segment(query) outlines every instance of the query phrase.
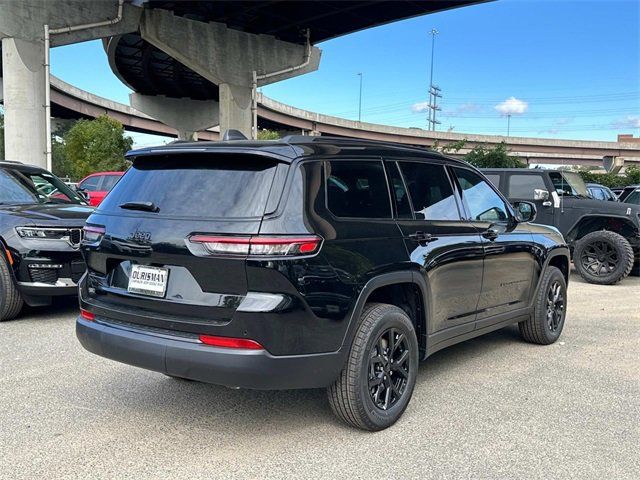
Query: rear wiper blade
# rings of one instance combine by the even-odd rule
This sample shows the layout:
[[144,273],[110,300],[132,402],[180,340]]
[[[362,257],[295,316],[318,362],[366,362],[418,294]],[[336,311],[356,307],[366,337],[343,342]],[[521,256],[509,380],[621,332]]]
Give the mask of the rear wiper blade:
[[155,213],[159,212],[159,208],[152,202],[146,201],[136,201],[132,202],[127,202],[118,206],[124,209],[146,211],[153,212]]

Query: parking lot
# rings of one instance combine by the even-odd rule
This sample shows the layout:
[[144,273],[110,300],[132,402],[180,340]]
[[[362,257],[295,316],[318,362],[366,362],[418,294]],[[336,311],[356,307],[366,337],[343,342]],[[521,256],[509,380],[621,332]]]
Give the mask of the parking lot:
[[111,362],[83,351],[74,336],[75,302],[59,302],[51,308],[30,310],[20,319],[0,324],[0,477],[5,478],[219,478],[618,478],[639,478],[640,406],[640,278],[630,278],[613,287],[589,285],[573,274],[569,290],[569,316],[560,342],[546,348],[521,342],[516,327],[508,328],[439,352],[421,366],[416,391],[406,413],[393,428],[374,434],[354,430],[339,424],[330,411],[323,390],[274,392],[241,391],[172,379],[159,374]]

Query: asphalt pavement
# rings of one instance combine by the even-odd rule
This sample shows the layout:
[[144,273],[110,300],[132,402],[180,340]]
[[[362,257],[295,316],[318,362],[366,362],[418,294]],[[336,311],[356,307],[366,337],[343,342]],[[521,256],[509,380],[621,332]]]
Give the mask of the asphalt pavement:
[[94,356],[81,348],[74,335],[75,301],[56,302],[52,307],[30,310],[17,320],[0,323],[0,479],[55,478],[274,478],[352,479],[453,478],[547,479],[588,478],[640,479],[640,278],[630,278],[615,286],[590,286],[573,274],[569,291],[569,309],[565,329],[559,343],[545,347],[524,343],[513,326],[438,352],[422,365],[412,401],[398,424],[379,433],[366,433],[344,426],[333,417],[323,390],[269,392],[234,390],[221,387],[177,380]]

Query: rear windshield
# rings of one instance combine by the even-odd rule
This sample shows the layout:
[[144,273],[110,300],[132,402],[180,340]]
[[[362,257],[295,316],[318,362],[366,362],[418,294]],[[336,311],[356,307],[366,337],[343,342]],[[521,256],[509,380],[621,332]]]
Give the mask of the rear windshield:
[[100,206],[100,210],[112,212],[126,212],[120,206],[129,202],[151,202],[159,209],[158,214],[183,217],[234,218],[248,218],[263,216],[278,163],[268,158],[248,155],[214,155],[210,154],[188,155],[173,155],[140,157],[112,190]]

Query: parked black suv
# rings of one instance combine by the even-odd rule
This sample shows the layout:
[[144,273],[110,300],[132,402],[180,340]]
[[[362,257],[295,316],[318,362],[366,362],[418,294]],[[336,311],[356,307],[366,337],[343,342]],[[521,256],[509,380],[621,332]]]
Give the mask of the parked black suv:
[[372,142],[320,137],[289,137],[279,141],[255,142],[185,143],[130,152],[133,165],[88,221],[82,248],[89,270],[80,285],[80,311],[76,333],[83,347],[96,354],[172,376],[230,386],[256,389],[327,388],[330,404],[339,418],[356,427],[377,431],[394,423],[406,408],[416,381],[418,361],[445,347],[517,322],[525,340],[548,345],[558,338],[565,322],[569,251],[556,229],[525,223],[520,215],[535,215],[533,204],[522,203],[518,214],[477,170],[465,163],[423,150]]
[[85,264],[79,251],[84,223],[93,209],[87,206],[86,201],[52,174],[43,169],[14,162],[0,161],[0,321],[14,318],[21,310],[24,302],[32,306],[41,306],[49,304],[53,295],[77,295],[77,282],[85,271]]
[[591,198],[586,186],[580,175],[574,172],[555,170],[531,169],[487,169],[482,172],[501,190],[510,201],[533,201],[537,208],[537,223],[554,226],[563,234],[572,251],[574,265],[582,277],[588,282],[598,284],[614,284],[627,277],[634,267],[634,260],[640,266],[640,208],[627,204],[616,202],[605,202]]

